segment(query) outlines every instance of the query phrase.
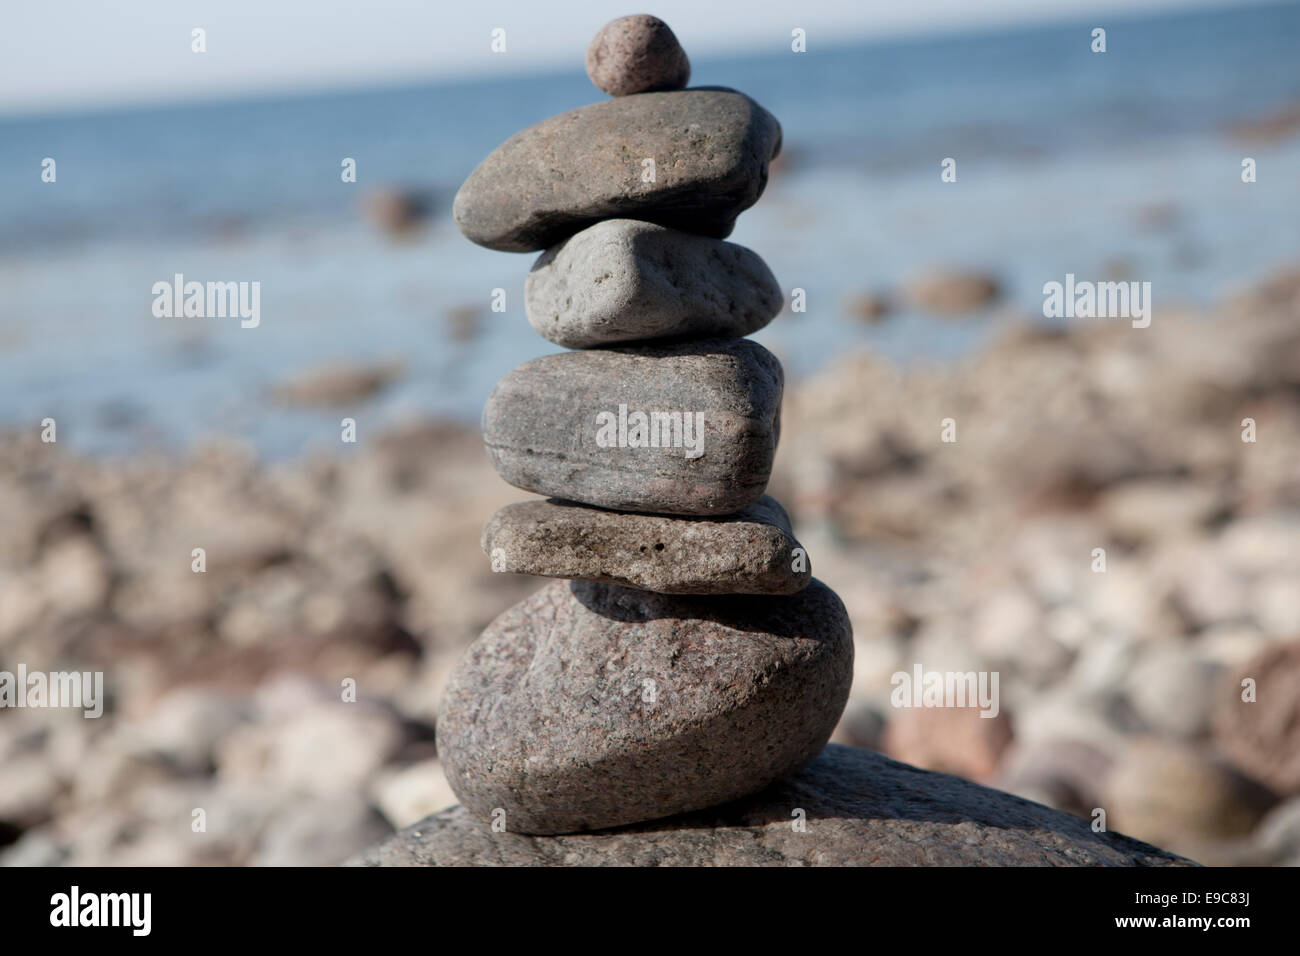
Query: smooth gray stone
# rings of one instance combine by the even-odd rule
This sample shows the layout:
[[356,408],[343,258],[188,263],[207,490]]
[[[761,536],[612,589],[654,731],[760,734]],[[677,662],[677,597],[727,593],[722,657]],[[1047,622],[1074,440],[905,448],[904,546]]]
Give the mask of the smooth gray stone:
[[672,30],[660,18],[643,14],[617,18],[604,26],[589,45],[585,60],[586,71],[593,84],[604,92],[616,97],[643,92],[680,89],[686,86],[690,76],[689,60]]
[[[454,199],[453,216],[463,234],[476,243],[502,251],[542,250],[597,222],[609,218],[637,218],[722,239],[731,233],[736,216],[756,202],[766,185],[769,161],[780,151],[781,129],[774,117],[747,96],[724,88],[699,88],[679,91],[641,93],[595,103],[547,119],[505,141],[470,174]],[[654,181],[644,182],[645,159],[654,159]]]
[[589,227],[540,255],[526,281],[525,306],[531,326],[542,336],[567,348],[581,348],[663,337],[743,337],[765,327],[783,307],[784,296],[769,268],[758,255],[743,246],[636,220],[613,219]]
[[437,719],[437,748],[450,785],[460,801],[483,821],[503,809],[506,830],[528,833],[561,833],[617,826],[723,803],[751,793],[811,762],[824,747],[845,705],[852,677],[853,643],[849,618],[839,598],[817,580],[793,597],[672,597],[604,584],[557,581],[502,614],[471,647],[452,672]]
[[[778,359],[754,341],[741,339],[562,353],[533,359],[508,373],[489,396],[482,419],[485,446],[497,474],[511,484],[536,493],[617,510],[694,515],[734,514],[758,500],[767,485],[778,441],[783,375]],[[632,447],[636,412],[680,413],[682,429],[657,427],[659,447]],[[619,428],[605,427],[625,416],[628,422],[625,444]]]
[[739,514],[714,518],[688,518],[615,512],[550,499],[514,503],[499,510],[486,525],[481,542],[484,552],[492,558],[494,570],[611,583],[668,594],[793,594],[805,588],[812,577],[808,557],[793,535],[787,513],[776,500],[766,495]]
[[[604,832],[545,837],[497,831],[457,805],[407,827],[350,861],[350,865],[403,866],[1189,866],[1192,862],[1115,832],[1094,833],[1086,820],[952,776],[916,769],[869,750],[830,744],[811,766],[753,796],[722,807]],[[800,809],[805,819],[802,832],[791,825]]]

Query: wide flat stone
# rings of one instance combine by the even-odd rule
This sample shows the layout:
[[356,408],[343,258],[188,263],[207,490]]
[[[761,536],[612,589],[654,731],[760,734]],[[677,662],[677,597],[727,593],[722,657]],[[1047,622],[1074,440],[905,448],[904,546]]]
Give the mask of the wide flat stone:
[[[1087,820],[952,776],[920,770],[868,750],[830,744],[812,765],[755,795],[727,805],[669,819],[595,833],[548,836],[498,832],[460,806],[451,807],[397,833],[357,857],[351,864],[378,866],[766,866],[795,865],[890,866],[1188,866],[1192,862],[1115,832],[1093,833]],[[801,810],[803,830],[794,828]]]
[[769,268],[758,255],[743,246],[637,220],[613,219],[589,227],[541,254],[526,281],[525,307],[532,327],[548,340],[572,349],[663,337],[743,337],[767,325],[783,306],[784,296]]
[[494,468],[509,483],[535,493],[618,510],[673,514],[716,515],[738,512],[759,499],[769,479],[778,439],[783,376],[778,359],[756,343],[742,339],[561,353],[537,358],[514,369],[496,386],[485,407],[482,420],[485,445]]
[[607,100],[551,117],[513,136],[494,151],[469,176],[454,199],[453,216],[463,234],[476,243],[505,252],[542,250],[603,219],[636,218],[719,238],[729,236],[737,216],[756,202],[766,185],[769,161],[780,151],[781,129],[774,117],[747,96],[724,88],[698,88],[667,92],[648,92]]
[[468,650],[451,675],[437,720],[437,746],[449,783],[461,802],[483,821],[503,810],[505,829],[518,833],[562,833],[616,826],[720,804],[754,792],[809,763],[826,744],[845,704],[852,676],[853,644],[849,620],[839,597],[816,580],[792,597],[673,597],[589,582],[556,582],[502,614]]
[[776,500],[766,495],[738,514],[713,518],[688,518],[615,512],[557,500],[536,500],[511,504],[499,510],[486,525],[481,541],[484,552],[492,558],[494,570],[612,583],[668,594],[792,594],[805,588],[812,577],[807,555],[793,535],[787,513]]

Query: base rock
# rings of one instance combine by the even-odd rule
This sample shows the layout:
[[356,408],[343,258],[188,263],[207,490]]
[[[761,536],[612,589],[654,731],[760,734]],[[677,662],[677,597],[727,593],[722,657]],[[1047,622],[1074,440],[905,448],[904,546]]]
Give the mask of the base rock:
[[815,580],[794,596],[666,596],[604,584],[557,581],[500,615],[465,653],[451,675],[437,718],[437,748],[453,792],[481,820],[500,819],[509,831],[537,834],[589,831],[665,817],[725,803],[755,792],[812,762],[828,741],[844,707],[852,678],[853,640],[847,612],[834,592]]
[[[512,865],[517,866],[711,866],[830,865],[1189,866],[1193,862],[1114,832],[1093,833],[1087,821],[959,778],[913,768],[867,750],[830,744],[811,766],[755,795],[728,805],[664,820],[601,832],[541,837],[494,831],[457,805],[401,831],[349,861],[351,865],[390,866]],[[791,825],[797,808],[806,811],[805,832],[796,832]]]

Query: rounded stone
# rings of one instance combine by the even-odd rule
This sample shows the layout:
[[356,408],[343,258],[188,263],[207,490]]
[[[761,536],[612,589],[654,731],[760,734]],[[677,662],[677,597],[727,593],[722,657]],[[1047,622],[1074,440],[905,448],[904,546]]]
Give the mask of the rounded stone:
[[713,806],[751,794],[810,763],[827,743],[847,700],[852,674],[853,645],[850,622],[841,600],[815,579],[803,592],[791,597],[670,597],[604,584],[557,581],[501,615],[468,650],[451,677],[437,721],[437,746],[452,789],[465,807],[485,822],[503,810],[506,831],[551,834],[601,829]]
[[525,283],[525,306],[531,326],[544,338],[570,349],[671,337],[744,337],[764,327],[781,311],[785,299],[774,275],[758,255],[743,246],[637,220],[615,219],[601,222],[548,249],[535,263]]
[[645,92],[677,90],[685,87],[690,78],[690,65],[686,54],[668,25],[653,15],[640,14],[617,18],[604,26],[597,34],[588,48],[585,60],[586,71],[593,84],[602,91],[616,97]]

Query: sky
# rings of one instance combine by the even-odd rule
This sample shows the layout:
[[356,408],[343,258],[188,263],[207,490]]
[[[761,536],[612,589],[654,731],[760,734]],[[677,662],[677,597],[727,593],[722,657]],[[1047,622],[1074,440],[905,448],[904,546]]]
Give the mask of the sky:
[[[690,56],[763,48],[788,49],[792,28],[806,30],[808,49],[867,37],[965,30],[1000,25],[1095,17],[1102,27],[1106,18],[1165,9],[1216,5],[1215,0],[658,0],[647,9],[630,8],[619,0],[208,0],[11,0],[0,17],[0,115],[320,90],[581,66],[587,43],[604,22],[630,12],[652,12],[670,24]],[[505,53],[491,51],[492,30],[505,30]],[[192,51],[192,30],[204,29],[206,53]]]

